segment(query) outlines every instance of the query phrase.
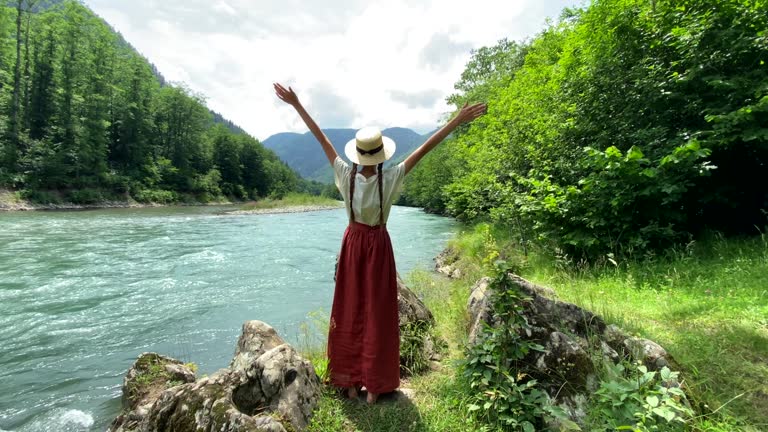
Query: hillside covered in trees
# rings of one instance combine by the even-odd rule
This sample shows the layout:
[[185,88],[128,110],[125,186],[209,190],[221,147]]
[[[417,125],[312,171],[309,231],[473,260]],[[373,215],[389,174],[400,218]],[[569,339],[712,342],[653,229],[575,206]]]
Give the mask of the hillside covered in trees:
[[517,42],[502,40],[497,45],[476,50],[456,86],[457,92],[448,99],[459,107],[465,102],[488,101],[490,112],[431,153],[407,180],[404,200],[409,204],[469,220],[485,218],[509,227],[523,243],[534,241],[577,258],[604,257],[611,253],[644,253],[688,241],[705,231],[715,230],[728,234],[758,234],[768,223],[768,5],[765,1],[707,0],[599,0],[583,9],[565,9],[561,18],[529,41]]
[[300,187],[301,181],[295,173],[255,139],[231,123],[206,108],[204,98],[183,85],[170,84],[118,34],[87,8],[74,0],[54,1],[13,0],[0,7],[0,186],[19,190],[23,197],[39,201],[62,199],[79,203],[94,203],[113,198],[167,203],[185,199],[205,201],[225,196],[241,199],[280,195]]

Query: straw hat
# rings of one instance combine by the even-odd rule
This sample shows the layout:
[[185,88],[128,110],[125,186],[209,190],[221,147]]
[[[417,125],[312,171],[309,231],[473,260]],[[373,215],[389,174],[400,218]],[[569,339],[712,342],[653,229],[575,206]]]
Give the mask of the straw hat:
[[390,138],[382,136],[381,131],[375,127],[366,127],[357,131],[354,139],[349,141],[345,147],[345,154],[351,162],[361,165],[377,165],[391,158],[395,152],[396,146],[395,142]]

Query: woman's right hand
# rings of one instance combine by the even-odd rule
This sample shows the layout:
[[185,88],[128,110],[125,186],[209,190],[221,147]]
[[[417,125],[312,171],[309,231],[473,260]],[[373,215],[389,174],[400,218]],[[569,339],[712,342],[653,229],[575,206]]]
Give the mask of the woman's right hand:
[[457,115],[456,119],[460,124],[464,123],[468,123],[487,113],[487,103],[477,103],[469,106],[467,102],[465,104]]
[[295,107],[299,105],[298,97],[291,87],[286,88],[278,83],[273,83],[274,88],[277,96],[279,98],[288,104]]

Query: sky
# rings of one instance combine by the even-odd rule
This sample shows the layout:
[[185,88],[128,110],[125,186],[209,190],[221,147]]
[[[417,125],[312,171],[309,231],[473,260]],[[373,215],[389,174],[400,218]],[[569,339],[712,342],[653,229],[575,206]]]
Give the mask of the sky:
[[307,110],[322,128],[406,127],[425,133],[439,126],[453,109],[444,100],[450,95],[474,49],[493,45],[502,38],[519,41],[534,36],[544,28],[547,18],[556,19],[564,7],[582,5],[580,0],[324,0],[84,0],[85,4],[115,28],[170,81],[183,82],[206,99],[207,105],[262,141],[278,132],[306,132],[307,128],[292,108],[276,98],[272,86],[273,81],[292,86]]

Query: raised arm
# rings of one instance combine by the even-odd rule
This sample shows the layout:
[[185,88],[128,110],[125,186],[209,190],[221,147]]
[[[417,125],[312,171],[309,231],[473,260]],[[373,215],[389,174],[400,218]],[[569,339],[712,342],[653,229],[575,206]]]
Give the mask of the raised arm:
[[406,174],[430,151],[446,138],[454,129],[463,123],[470,122],[486,113],[488,106],[484,103],[479,103],[469,106],[465,104],[461,111],[445,125],[431,136],[404,161]]
[[273,84],[277,96],[282,100],[292,106],[293,106],[309,129],[321,145],[330,163],[332,166],[338,154],[328,138],[304,108],[301,104],[297,96],[290,86],[287,89],[277,82]]

